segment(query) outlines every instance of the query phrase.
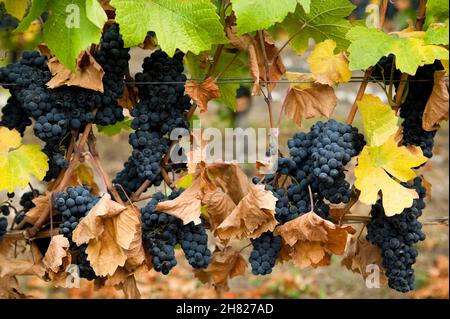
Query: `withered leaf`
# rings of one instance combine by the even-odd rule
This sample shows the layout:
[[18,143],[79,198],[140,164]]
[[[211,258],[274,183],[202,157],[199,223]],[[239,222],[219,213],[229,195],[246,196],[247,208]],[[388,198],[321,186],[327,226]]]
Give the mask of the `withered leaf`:
[[52,193],[46,193],[45,195],[39,196],[33,199],[32,202],[34,203],[35,207],[34,207],[28,211],[25,215],[25,221],[31,224],[33,224],[38,220],[41,215],[49,211],[51,207],[51,199]]
[[221,96],[219,88],[215,82],[215,78],[209,77],[207,79],[200,83],[196,81],[192,80],[186,82],[185,87],[186,92],[199,107],[201,113],[207,112],[208,108],[208,103],[209,101],[217,98]]
[[439,129],[440,126],[439,123],[444,120],[448,121],[449,103],[449,84],[446,78],[446,71],[436,71],[434,75],[434,84],[433,88],[432,93],[427,103],[423,116],[423,129],[427,131],[433,131]]
[[217,233],[222,240],[234,238],[242,239],[243,238],[257,238],[263,233],[274,230],[277,224],[275,217],[275,206],[277,200],[270,191],[266,191],[264,185],[256,185],[251,188],[249,193],[243,198],[228,217],[221,223],[217,229]]
[[211,231],[216,232],[217,227],[232,213],[236,206],[235,204],[229,196],[229,195],[220,190],[216,190],[215,192],[206,194],[204,198],[203,203],[207,206],[206,210],[208,214],[209,223],[211,226]]
[[[329,118],[334,111],[337,104],[337,98],[332,87],[323,84],[315,83],[310,84],[293,84],[290,88],[284,102],[285,114],[294,121],[297,125],[301,126],[302,120],[305,119],[315,118],[324,116]],[[311,76],[307,74],[288,74],[288,78],[293,81],[311,80]]]
[[280,235],[283,239],[284,243],[291,247],[291,256],[294,264],[302,268],[310,266],[316,267],[328,264],[331,254],[340,255],[344,254],[348,239],[350,234],[356,233],[353,228],[349,226],[344,227],[336,225],[329,221],[323,219],[313,212],[309,212],[277,228],[273,234]]
[[77,60],[76,70],[75,74],[61,63],[54,57],[49,60],[48,65],[53,77],[47,84],[50,89],[54,89],[63,86],[76,86],[101,92],[103,93],[104,90],[103,85],[103,77],[105,73],[102,68],[90,53],[91,52],[85,50],[81,52]]
[[122,96],[117,101],[117,102],[120,106],[129,110],[131,110],[138,102],[138,88],[135,86],[130,88],[127,84],[124,89],[124,92]]
[[40,260],[36,261],[36,263],[31,260],[27,259],[22,259],[16,258],[14,253],[15,247],[14,240],[5,238],[0,241],[0,277],[10,277],[24,275],[35,275],[41,278],[44,276],[45,272],[44,268],[40,262]]
[[63,263],[63,259],[67,257],[70,244],[68,239],[62,235],[52,236],[49,246],[42,261],[45,267],[56,273],[60,270],[59,269]]
[[244,274],[247,266],[247,263],[243,256],[237,251],[230,247],[226,247],[223,251],[215,251],[212,256],[211,262],[206,270],[200,270],[196,272],[196,276],[204,283],[208,282],[212,282],[216,288],[227,290],[228,288],[228,279],[236,277]]

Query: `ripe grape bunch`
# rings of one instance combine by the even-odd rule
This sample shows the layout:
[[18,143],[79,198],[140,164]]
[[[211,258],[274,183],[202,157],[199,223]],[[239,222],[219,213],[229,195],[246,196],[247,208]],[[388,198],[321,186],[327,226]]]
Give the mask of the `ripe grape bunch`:
[[167,200],[172,200],[176,198],[181,194],[182,190],[178,191],[174,191],[168,198],[161,193],[154,194],[152,200],[141,210],[142,218],[143,241],[152,257],[152,262],[156,271],[168,275],[173,268],[178,264],[175,255],[175,245],[180,244],[190,265],[196,269],[203,269],[207,268],[210,262],[211,252],[207,247],[208,241],[208,237],[203,224],[197,225],[191,223],[187,225],[183,225],[182,221],[175,217],[156,210],[157,203]]
[[[169,134],[176,128],[188,128],[189,124],[184,117],[191,106],[190,99],[185,94],[183,83],[187,80],[183,72],[183,53],[177,53],[173,58],[169,58],[166,53],[157,50],[144,60],[142,73],[136,74],[135,78],[139,91],[140,102],[130,111],[133,118],[132,127],[135,131],[129,136],[129,142],[133,149],[132,155],[125,164],[124,169],[116,175],[114,183],[121,185],[128,195],[136,191],[145,180],[149,180],[156,186],[161,184],[160,166],[164,156],[169,150]],[[120,193],[125,201],[126,194]],[[154,81],[157,85],[152,84]]]
[[88,260],[86,250],[87,245],[83,245],[79,247],[72,241],[72,233],[81,221],[96,204],[99,199],[91,194],[92,190],[87,187],[69,187],[66,192],[57,193],[54,199],[54,207],[61,213],[62,219],[60,226],[60,233],[69,239],[70,249],[75,257],[75,262],[79,268],[81,278],[85,278],[89,280],[93,280],[97,277]]
[[8,220],[7,218],[10,214],[10,208],[7,204],[3,204],[0,208],[0,241],[2,240],[7,231],[8,225]]
[[405,184],[403,185],[417,191],[419,198],[415,200],[412,207],[404,210],[401,214],[391,217],[386,216],[380,199],[372,208],[371,214],[372,218],[370,223],[366,226],[368,230],[367,239],[382,249],[383,264],[389,281],[389,287],[403,293],[413,290],[415,287],[415,280],[414,271],[412,267],[416,261],[418,253],[414,246],[417,242],[425,240],[425,235],[422,230],[422,224],[417,220],[421,215],[425,205],[424,199],[426,195],[426,190],[422,185],[422,181],[420,177],[414,180],[414,185],[410,186]]

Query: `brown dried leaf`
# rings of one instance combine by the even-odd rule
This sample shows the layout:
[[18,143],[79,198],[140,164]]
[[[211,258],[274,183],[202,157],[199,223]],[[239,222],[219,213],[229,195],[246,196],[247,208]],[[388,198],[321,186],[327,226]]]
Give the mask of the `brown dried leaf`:
[[60,268],[63,263],[64,258],[68,257],[68,251],[70,244],[68,239],[62,235],[52,236],[49,246],[42,261],[45,267],[56,273],[58,272]]
[[208,172],[205,166],[203,166],[199,173],[195,176],[191,186],[184,191],[179,197],[173,200],[158,203],[156,208],[157,210],[174,216],[182,220],[185,225],[193,222],[196,224],[202,223],[200,218],[202,202],[206,194],[216,191],[216,187],[209,177]]
[[151,36],[147,35],[143,43],[139,45],[140,48],[146,50],[155,50],[158,46],[158,45],[155,38]]
[[434,84],[433,88],[432,93],[427,103],[423,116],[423,129],[427,131],[433,131],[439,129],[440,127],[439,123],[444,120],[448,121],[449,115],[448,116],[449,108],[449,84],[446,78],[446,71],[436,71],[434,75]]
[[206,210],[208,214],[209,223],[211,226],[211,231],[216,232],[217,227],[232,213],[236,206],[235,204],[229,196],[229,195],[219,190],[214,191],[216,192],[206,194],[204,198],[203,203],[207,206]]
[[[356,273],[360,273],[365,279],[371,272],[367,272],[367,266],[372,265],[377,265],[382,271],[382,259],[381,250],[377,246],[373,245],[365,239],[357,239],[354,237],[352,237],[350,247],[346,253],[344,259],[342,259],[341,264],[350,270]],[[386,282],[386,278],[383,270],[381,278],[383,282]]]
[[217,232],[220,238],[224,240],[234,238],[242,239],[243,238],[257,238],[263,233],[274,230],[277,224],[275,217],[275,206],[277,200],[270,191],[266,191],[264,185],[256,185],[251,188],[249,193],[242,199],[230,215],[221,223],[217,229]]
[[47,194],[34,198],[33,201],[35,207],[29,210],[25,215],[25,221],[31,224],[34,224],[39,218],[42,214],[47,212],[50,210],[51,204],[51,193],[45,193]]
[[[315,83],[310,84],[298,84],[291,86],[284,102],[284,106],[286,115],[293,120],[296,124],[300,126],[303,119],[315,118],[324,116],[329,118],[334,111],[337,104],[337,98],[332,87],[323,84]],[[292,73],[288,75],[289,80],[296,81],[308,80],[311,79],[310,75],[304,74],[296,74]]]
[[85,50],[81,52],[77,60],[76,71],[75,75],[67,67],[60,63],[56,57],[49,59],[48,65],[53,77],[46,85],[51,89],[57,88],[63,86],[76,86],[101,92],[104,93],[103,82],[103,77],[105,73],[104,71],[98,63],[90,53],[91,52]]
[[121,285],[126,299],[140,299],[141,295],[137,286],[136,280],[134,275],[131,275],[126,278],[125,282]]
[[[225,28],[227,36],[231,43],[240,50],[248,52],[249,58],[249,66],[251,74],[255,82],[252,91],[252,95],[255,96],[260,95],[261,80],[265,81],[267,76],[266,73],[266,66],[263,49],[258,34],[253,37],[247,34],[239,37],[236,33],[236,26],[231,27],[229,26]],[[269,63],[275,58],[275,60],[270,65],[269,75],[271,81],[279,81],[286,72],[286,69],[283,63],[280,55],[278,55],[278,49],[267,31],[263,31],[263,38],[266,55]],[[276,83],[272,83],[270,86],[272,90],[276,87]]]
[[135,86],[130,88],[127,84],[124,89],[124,93],[123,93],[122,97],[117,100],[118,105],[129,110],[131,110],[138,102],[138,88]]
[[247,266],[246,260],[244,258],[239,252],[234,250],[230,247],[226,247],[223,251],[214,251],[210,264],[206,270],[200,270],[196,272],[196,276],[204,283],[208,282],[212,282],[216,288],[228,290],[228,279],[236,277],[244,274]]
[[29,299],[30,297],[18,291],[19,287],[19,284],[15,276],[8,276],[6,277],[0,277],[0,299]]
[[4,238],[4,239],[0,241],[0,277],[8,277],[24,275],[35,275],[41,278],[44,276],[45,272],[44,268],[40,262],[40,260],[36,261],[36,265],[32,260],[22,259],[16,258],[15,253],[15,243],[13,239]]
[[238,204],[250,191],[253,185],[249,180],[247,176],[243,171],[238,164],[233,163],[229,164],[225,163],[216,163],[208,166],[208,171],[213,174],[216,180],[219,179],[223,182],[220,185],[224,192],[228,194],[235,204]]
[[340,255],[344,254],[348,239],[350,234],[354,234],[355,230],[351,226],[344,227],[336,225],[331,222],[321,218],[312,211],[299,217],[279,227],[275,230],[274,234],[282,236],[284,243],[292,247],[291,256],[295,264],[302,268],[309,266],[318,267],[329,263],[330,254]]
[[201,113],[207,112],[208,108],[208,101],[218,98],[221,94],[219,88],[215,82],[215,78],[209,77],[207,79],[200,83],[196,81],[192,80],[186,82],[185,87],[186,92],[191,98],[199,107]]

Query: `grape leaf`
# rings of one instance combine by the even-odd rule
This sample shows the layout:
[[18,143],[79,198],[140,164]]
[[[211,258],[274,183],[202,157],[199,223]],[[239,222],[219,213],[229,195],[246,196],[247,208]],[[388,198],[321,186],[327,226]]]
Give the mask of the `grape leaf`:
[[186,82],[185,87],[186,94],[190,96],[193,101],[197,104],[199,108],[201,113],[207,112],[208,108],[208,104],[210,100],[220,97],[220,91],[213,77],[209,77],[202,82],[198,82],[194,80],[190,80]]
[[130,131],[131,129],[131,124],[132,120],[127,117],[125,117],[125,119],[116,123],[117,124],[104,126],[100,125],[96,125],[99,132],[104,134],[110,137],[120,134],[123,131]]
[[[102,21],[106,21],[102,7],[90,4],[89,7],[86,6],[87,0],[72,0],[69,4],[65,1],[51,0],[34,0],[29,13],[19,25],[16,31],[21,32],[25,31],[29,24],[39,16],[42,12],[47,11],[51,12],[44,25],[43,32],[44,41],[59,60],[62,63],[72,71],[75,72],[76,60],[82,50],[86,49],[93,43],[98,43],[100,39],[102,31]],[[90,11],[88,16],[87,11],[88,7]]]
[[432,131],[436,130],[440,128],[440,122],[445,120],[448,121],[449,115],[449,89],[448,80],[446,80],[446,75],[445,71],[436,71],[434,75],[434,83],[432,93],[427,103],[423,114],[423,118],[422,123],[424,130],[428,131]]
[[[214,77],[218,75],[223,71],[226,70],[221,76],[221,78],[244,78],[249,76],[248,61],[248,57],[246,53],[241,52],[237,58],[235,58],[235,53],[231,53],[224,49],[213,73]],[[236,92],[240,85],[235,83],[217,83],[220,91],[220,96],[216,100],[221,102],[226,106],[233,110],[236,110]],[[195,55],[191,53],[186,56],[186,64],[190,74],[195,78],[204,78],[207,73],[207,67],[201,68],[201,61],[204,55],[205,54]],[[232,62],[232,65],[228,64]]]
[[449,25],[447,22],[445,25],[439,24],[434,24],[430,25],[425,34],[425,44],[449,45]]
[[350,1],[346,0],[331,0],[323,1],[317,0],[311,2],[309,13],[299,6],[295,12],[288,15],[284,22],[280,24],[288,32],[290,37],[293,37],[291,44],[298,54],[303,54],[309,47],[309,39],[312,38],[318,43],[330,38],[336,42],[338,49],[347,49],[349,42],[344,35],[351,29],[351,23],[346,19],[356,7]]
[[428,45],[424,43],[423,32],[415,32],[409,37],[406,32],[398,34],[393,34],[389,35],[379,30],[358,26],[351,29],[347,34],[347,38],[352,42],[348,49],[350,56],[350,69],[355,70],[366,69],[376,64],[381,57],[391,54],[395,55],[398,69],[403,72],[414,75],[419,67],[427,64],[431,64],[437,59],[449,59],[449,52],[446,48],[432,44]]
[[20,20],[23,18],[27,11],[30,0],[0,0],[0,3],[4,3],[6,11],[12,16]]
[[380,146],[385,143],[387,139],[395,133],[398,129],[399,118],[395,114],[391,107],[383,103],[378,97],[370,95],[365,95],[358,103],[358,107],[362,115],[365,132],[365,136],[370,146]]
[[435,19],[438,21],[442,21],[450,19],[449,18],[449,2],[446,0],[428,0],[427,3],[427,21],[431,21]]
[[158,39],[158,43],[161,47],[169,56],[173,56],[177,48],[186,53],[190,51],[197,54],[202,51],[209,50],[213,44],[225,43],[226,39],[224,34],[223,27],[216,12],[216,7],[208,0],[112,0],[111,5],[116,8],[116,20],[122,25],[126,26],[122,32],[125,45],[129,47],[137,45],[143,42],[149,30],[154,31]]
[[30,181],[31,175],[35,176],[38,180],[42,180],[49,168],[48,163],[48,157],[40,150],[41,146],[32,144],[27,145],[21,144],[21,138],[19,132],[13,130],[11,131],[4,127],[0,127],[0,190],[6,190],[9,192],[14,192],[17,187],[24,189]]
[[411,180],[417,176],[413,168],[420,166],[428,160],[423,155],[420,147],[414,147],[408,148],[404,146],[399,146],[395,139],[394,133],[382,146],[366,146],[359,157],[355,173],[356,178],[355,187],[361,191],[359,200],[368,205],[372,205],[377,202],[379,190],[382,194],[383,206],[387,216],[391,216],[402,213],[404,209],[411,207],[415,198],[417,198],[416,192],[399,184],[394,178],[402,182],[406,182]]
[[345,83],[350,81],[352,74],[348,66],[348,59],[342,51],[337,54],[334,53],[336,46],[336,42],[332,40],[325,40],[324,42],[318,43],[310,54],[307,60],[310,66],[310,70],[317,82],[323,84],[331,86],[338,83]]
[[86,0],[86,8],[87,18],[94,24],[99,28],[102,29],[105,23],[108,19],[106,13],[102,7],[98,0]]
[[238,34],[249,33],[258,30],[263,30],[269,28],[278,22],[282,22],[288,13],[294,12],[298,4],[302,6],[305,12],[309,13],[311,0],[232,0],[232,8],[236,15],[237,19]]

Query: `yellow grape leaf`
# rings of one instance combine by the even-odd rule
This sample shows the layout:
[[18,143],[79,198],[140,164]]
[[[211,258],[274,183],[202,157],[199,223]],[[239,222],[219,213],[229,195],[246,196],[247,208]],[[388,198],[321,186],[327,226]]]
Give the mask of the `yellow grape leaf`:
[[392,176],[401,182],[406,182],[416,177],[416,173],[412,168],[417,167],[426,162],[427,158],[423,156],[421,149],[418,146],[413,148],[414,152],[404,146],[398,146],[394,134],[382,146],[366,146],[360,155],[358,165],[355,170],[355,174],[356,178],[355,187],[361,191],[360,197],[360,201],[368,205],[375,204],[378,198],[379,191],[382,191],[383,205],[387,216],[391,216],[402,213],[404,209],[412,206],[414,199],[418,197],[416,192],[403,186],[391,177]]
[[22,19],[27,11],[29,2],[29,0],[2,0],[4,1],[0,1],[0,2],[4,2],[6,11],[11,15],[20,20]]
[[186,189],[190,187],[192,185],[194,178],[193,174],[187,174],[179,179],[176,183],[177,188],[181,188]]
[[331,86],[338,83],[345,83],[350,81],[352,74],[349,68],[349,62],[343,51],[337,54],[334,53],[336,46],[336,42],[332,40],[325,40],[324,42],[318,43],[306,61],[310,64],[310,69],[318,83],[325,84]]
[[391,108],[391,107],[383,103],[378,97],[371,95],[365,95],[358,103],[358,107],[361,112],[365,131],[365,135],[369,145],[374,146],[379,146],[385,143],[387,139],[395,133],[398,129],[398,124],[399,120],[395,113]]
[[0,130],[0,190],[6,190],[9,192],[14,192],[17,187],[21,188],[25,188],[29,182],[32,174],[39,180],[43,179],[48,169],[48,157],[40,150],[41,146],[32,144],[26,145],[21,144],[21,139],[20,134],[16,131],[1,127]]

